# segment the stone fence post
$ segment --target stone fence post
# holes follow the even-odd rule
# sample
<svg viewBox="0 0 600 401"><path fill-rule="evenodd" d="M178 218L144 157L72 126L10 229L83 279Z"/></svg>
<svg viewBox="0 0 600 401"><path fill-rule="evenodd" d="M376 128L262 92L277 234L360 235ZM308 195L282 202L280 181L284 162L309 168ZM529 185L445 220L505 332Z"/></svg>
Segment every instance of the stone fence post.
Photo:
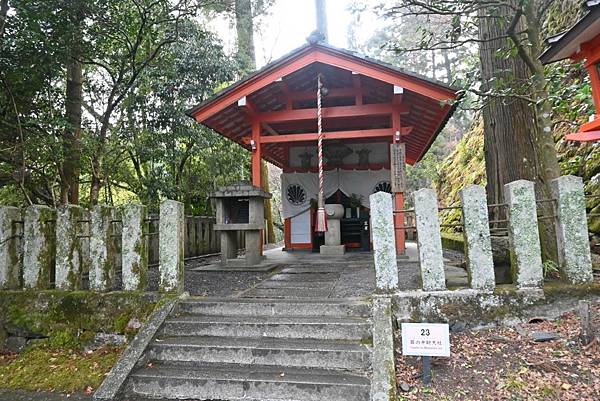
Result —
<svg viewBox="0 0 600 401"><path fill-rule="evenodd" d="M159 260L160 282L160 290L167 292L169 291L184 292L184 252L186 219L184 213L184 207L183 203L172 200L164 200L160 206L159 235Z"/></svg>
<svg viewBox="0 0 600 401"><path fill-rule="evenodd" d="M142 205L131 204L124 207L122 211L122 268L123 290L130 291L138 290L143 291L146 289L148 281L148 263L147 238L143 229L146 224L147 214L147 207Z"/></svg>
<svg viewBox="0 0 600 401"><path fill-rule="evenodd" d="M519 180L504 185L505 198L508 208L508 229L511 260L511 269L514 281L517 286L523 288L540 288L543 283L543 269L540 244L534 183L526 180Z"/></svg>
<svg viewBox="0 0 600 401"><path fill-rule="evenodd" d="M438 208L437 197L433 189L424 188L413 193L414 198L416 222L421 271L423 286L423 290L428 291L437 291L446 289L443 257Z"/></svg>
<svg viewBox="0 0 600 401"><path fill-rule="evenodd" d="M38 289L49 289L52 281L55 269L56 235L54 228L56 217L56 211L46 206L38 205L33 205L26 209L24 219L23 279L25 288Z"/></svg>
<svg viewBox="0 0 600 401"><path fill-rule="evenodd" d="M593 278L590 247L589 242L584 189L582 177L568 175L552 180L551 185L553 196L556 200L557 228L557 238L559 265L564 276L568 282L575 284L591 282Z"/></svg>
<svg viewBox="0 0 600 401"><path fill-rule="evenodd" d="M113 220L116 219L114 208L103 205L95 205L91 212L90 235L90 254L91 260L89 281L91 290L96 291L109 291L113 289L115 282L115 267L116 251L115 242L113 237L115 232Z"/></svg>
<svg viewBox="0 0 600 401"><path fill-rule="evenodd" d="M394 332L392 318L392 304L391 297L389 295L382 297L374 297L372 308L373 330L372 374L371 391L371 401L390 401L397 400L397 388L396 386L394 346Z"/></svg>
<svg viewBox="0 0 600 401"><path fill-rule="evenodd" d="M21 285L20 271L21 267L21 250L19 246L21 242L19 236L21 232L21 226L17 224L22 218L20 209L15 207L3 206L0 209L0 289L8 289L12 290L19 289Z"/></svg>
<svg viewBox="0 0 600 401"><path fill-rule="evenodd" d="M464 228L467 267L470 286L474 289L488 291L493 291L495 287L495 280L488 211L485 188L478 185L471 185L462 189L460 193Z"/></svg>
<svg viewBox="0 0 600 401"><path fill-rule="evenodd" d="M370 195L371 215L375 270L376 272L376 288L380 291L392 291L398 288L398 273L396 253L394 224L392 194L384 192L379 192Z"/></svg>
<svg viewBox="0 0 600 401"><path fill-rule="evenodd" d="M78 290L82 288L82 273L84 258L80 235L82 230L78 229L84 223L83 221L87 214L82 207L74 205L66 205L58 208L56 218L56 255L55 288L62 290Z"/></svg>

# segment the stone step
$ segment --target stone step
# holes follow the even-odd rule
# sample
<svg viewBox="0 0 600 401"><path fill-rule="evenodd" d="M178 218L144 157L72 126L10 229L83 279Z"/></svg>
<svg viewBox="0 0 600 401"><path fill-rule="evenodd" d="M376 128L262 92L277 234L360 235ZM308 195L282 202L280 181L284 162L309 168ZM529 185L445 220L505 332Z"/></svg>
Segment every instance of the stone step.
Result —
<svg viewBox="0 0 600 401"><path fill-rule="evenodd" d="M135 372L130 378L129 391L139 395L157 398L162 397L170 399L233 400L308 401L369 401L370 382L367 377L346 372L317 369L303 369L253 365L207 364L190 369L187 365L155 363L152 367L145 367Z"/></svg>
<svg viewBox="0 0 600 401"><path fill-rule="evenodd" d="M269 280L274 281L282 280L283 281L293 280L294 281L308 281L306 282L315 281L330 281L334 282L340 278L340 274L336 273L278 273L269 278Z"/></svg>
<svg viewBox="0 0 600 401"><path fill-rule="evenodd" d="M278 273L283 274L313 274L320 273L318 274L329 273L340 273L344 271L344 266L324 265L326 266L295 267L287 267L283 269Z"/></svg>
<svg viewBox="0 0 600 401"><path fill-rule="evenodd" d="M166 320L163 326L161 336L205 336L238 337L307 338L341 340L353 340L357 341L371 337L369 321L364 318L346 317L340 318L336 317L260 316L218 316L185 315L177 317L171 317Z"/></svg>
<svg viewBox="0 0 600 401"><path fill-rule="evenodd" d="M357 342L322 340L304 340L269 338L191 337L173 337L156 340L151 346L148 355L149 359L161 362L166 361L189 362L197 364L202 363L229 363L251 365L302 367L365 371L370 370L370 348Z"/></svg>
<svg viewBox="0 0 600 401"><path fill-rule="evenodd" d="M275 299L241 299L221 298L199 299L190 298L179 302L177 308L177 313L219 316L303 316L340 317L369 317L371 313L371 306L369 302L359 299L312 299L308 300L300 299L295 300Z"/></svg>
<svg viewBox="0 0 600 401"><path fill-rule="evenodd" d="M326 297L331 293L332 289L330 288L255 288L248 291L243 294L244 297L263 298L284 298L288 299L295 298L305 298L309 299Z"/></svg>
<svg viewBox="0 0 600 401"><path fill-rule="evenodd" d="M257 285L255 288L299 288L318 289L331 288L335 286L335 282L331 281L316 281L312 282L304 281L293 281L289 280L283 281L271 281L267 280Z"/></svg>

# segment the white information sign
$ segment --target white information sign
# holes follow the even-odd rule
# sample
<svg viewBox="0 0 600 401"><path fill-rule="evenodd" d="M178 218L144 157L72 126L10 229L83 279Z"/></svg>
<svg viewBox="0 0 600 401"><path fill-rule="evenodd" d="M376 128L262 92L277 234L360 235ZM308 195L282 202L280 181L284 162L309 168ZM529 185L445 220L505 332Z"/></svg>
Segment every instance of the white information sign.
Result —
<svg viewBox="0 0 600 401"><path fill-rule="evenodd" d="M450 349L449 328L448 324L416 323L402 323L401 327L402 331L402 354L409 356L431 356L450 357Z"/></svg>

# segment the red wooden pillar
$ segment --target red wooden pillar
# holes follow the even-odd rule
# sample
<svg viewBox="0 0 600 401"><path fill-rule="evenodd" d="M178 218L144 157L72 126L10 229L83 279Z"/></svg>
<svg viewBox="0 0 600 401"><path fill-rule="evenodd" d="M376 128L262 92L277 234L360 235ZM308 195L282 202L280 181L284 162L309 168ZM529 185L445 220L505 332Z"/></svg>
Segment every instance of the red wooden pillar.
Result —
<svg viewBox="0 0 600 401"><path fill-rule="evenodd" d="M396 213L394 215L394 223L396 243L396 249L398 255L403 255L405 252L405 247L406 235L404 227L405 226L404 222L405 214L397 211L404 210L404 193L399 192L394 194L394 204Z"/></svg>
<svg viewBox="0 0 600 401"><path fill-rule="evenodd" d="M596 115L600 115L600 75L599 68L596 64L599 60L587 60L586 67L588 71L591 83L592 89L592 95L595 107Z"/></svg>
<svg viewBox="0 0 600 401"><path fill-rule="evenodd" d="M252 149L252 155L251 159L252 165L252 184L257 187L261 187L261 152L260 129L260 122L253 120L251 124L252 126L252 143L251 141Z"/></svg>
<svg viewBox="0 0 600 401"><path fill-rule="evenodd" d="M260 132L261 126L259 121L252 120L251 124L252 126L252 137L251 135L252 143L251 141L252 151L251 157L252 169L251 173L252 175L252 185L262 189L261 180L261 143ZM263 253L264 237L264 230L261 230L261 237L263 240L261 240L261 256Z"/></svg>

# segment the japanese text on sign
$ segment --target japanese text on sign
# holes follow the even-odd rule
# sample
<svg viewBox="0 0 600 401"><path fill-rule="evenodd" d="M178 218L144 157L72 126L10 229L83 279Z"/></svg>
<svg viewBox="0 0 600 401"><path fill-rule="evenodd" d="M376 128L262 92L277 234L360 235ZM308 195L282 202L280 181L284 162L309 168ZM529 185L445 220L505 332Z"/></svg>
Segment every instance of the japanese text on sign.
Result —
<svg viewBox="0 0 600 401"><path fill-rule="evenodd" d="M449 328L448 324L416 323L402 323L402 351L403 355L418 356L435 356L450 357L450 349Z"/></svg>

